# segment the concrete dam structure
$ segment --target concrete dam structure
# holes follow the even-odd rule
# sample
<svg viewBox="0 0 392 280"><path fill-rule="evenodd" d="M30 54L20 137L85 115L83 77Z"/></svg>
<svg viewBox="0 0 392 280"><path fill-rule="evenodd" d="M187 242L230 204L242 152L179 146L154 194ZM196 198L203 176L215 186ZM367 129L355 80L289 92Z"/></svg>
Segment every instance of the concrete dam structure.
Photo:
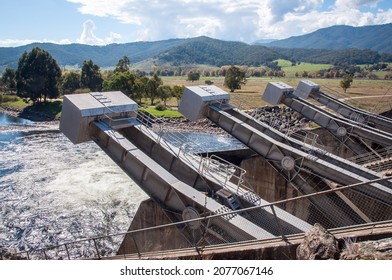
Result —
<svg viewBox="0 0 392 280"><path fill-rule="evenodd" d="M197 144L190 139L178 145L166 139L177 135L164 135L154 118L121 92L100 92L64 96L60 130L75 144L93 140L149 196L150 200L142 203L118 251L120 255L158 251L214 246L260 240L285 239L289 236L306 232L317 222L330 229L392 220L392 181L380 173L332 154L284 134L229 105L230 95L215 86L186 87L178 110L192 121L206 117L250 148L236 153L243 154L243 164L238 166L214 154L200 155L196 148ZM290 195L284 190L277 200L263 193L263 183L256 187L248 179L250 175L246 170L247 162L254 162L261 159L265 164L263 171L283 179L280 184L290 189ZM365 133L379 133L370 129ZM379 139L387 137L386 131Z"/></svg>

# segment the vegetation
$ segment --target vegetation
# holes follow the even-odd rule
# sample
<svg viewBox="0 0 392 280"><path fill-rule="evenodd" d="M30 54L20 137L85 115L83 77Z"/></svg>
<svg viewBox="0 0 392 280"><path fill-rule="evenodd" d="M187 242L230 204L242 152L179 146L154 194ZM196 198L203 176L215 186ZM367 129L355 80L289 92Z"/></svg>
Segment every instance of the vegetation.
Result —
<svg viewBox="0 0 392 280"><path fill-rule="evenodd" d="M188 71L187 80L190 81L196 81L200 79L200 73L191 71L189 73Z"/></svg>
<svg viewBox="0 0 392 280"><path fill-rule="evenodd" d="M27 98L35 102L39 101L43 98L45 103L47 98L57 98L59 95L57 84L61 76L61 71L57 63L48 52L39 48L34 48L31 52L23 54L19 60L18 68L16 72L16 81L17 95L23 98Z"/></svg>
<svg viewBox="0 0 392 280"><path fill-rule="evenodd" d="M286 39L274 41L265 45L272 47L291 48L333 49L338 50L350 48L354 48L369 49L377 51L381 53L392 53L391 38L389 34L392 34L392 23L388 24L356 27L340 25L324 28L311 33L300 36L291 37Z"/></svg>
<svg viewBox="0 0 392 280"><path fill-rule="evenodd" d="M176 110L167 110L169 109L163 110L159 110L155 108L149 107L150 108L146 108L146 112L147 111L155 116L159 117L176 118L183 118L184 116Z"/></svg>
<svg viewBox="0 0 392 280"><path fill-rule="evenodd" d="M346 94L347 89L350 88L351 85L353 81L352 75L350 74L346 74L342 77L344 78L340 81L340 87L343 88L343 89Z"/></svg>
<svg viewBox="0 0 392 280"><path fill-rule="evenodd" d="M342 32L346 27L336 26L306 35L289 38L296 41L289 44L277 44L281 41L271 42L268 47L260 45L250 45L239 42L222 41L206 37L201 37L185 39L174 39L152 42L139 42L123 44L113 44L105 46L93 46L77 44L60 45L47 43L38 43L12 48L0 48L0 73L8 67L13 69L17 69L18 59L24 52L30 52L33 48L38 47L49 52L61 66L76 69L81 69L81 62L91 60L102 68L109 67L113 70L120 57L125 59L117 67L120 72L127 69L131 62L126 59L131 56L133 64L144 63L143 68L139 66L140 70L148 72L152 70L151 66L165 67L169 66L173 68L168 70L168 75L182 74L178 68L189 67L193 65L208 65L219 67L226 65L246 65L250 67L258 67L278 59L286 59L294 62L323 63L329 64L342 63L350 64L367 63L372 64L380 62L392 62L392 46L390 37L392 24L381 25L353 28L349 31ZM158 74L164 76L164 72Z"/></svg>
<svg viewBox="0 0 392 280"><path fill-rule="evenodd" d="M85 87L90 89L92 91L101 91L102 89L103 78L102 78L100 70L100 67L92 62L92 60L85 60L82 67L81 74L81 85Z"/></svg>
<svg viewBox="0 0 392 280"><path fill-rule="evenodd" d="M8 93L11 94L16 91L16 74L14 69L10 68L6 68L3 74L0 79L0 83L3 87L3 90Z"/></svg>
<svg viewBox="0 0 392 280"><path fill-rule="evenodd" d="M246 83L245 72L240 70L238 67L233 66L231 67L230 67L226 73L225 78L224 85L231 90L230 91L230 92L234 92L234 90L239 89L241 89L241 85L247 84Z"/></svg>
<svg viewBox="0 0 392 280"><path fill-rule="evenodd" d="M127 71L123 72L116 72L103 82L103 91L121 91L129 96L133 99L135 98L134 93L135 84L136 76L133 74Z"/></svg>
<svg viewBox="0 0 392 280"><path fill-rule="evenodd" d="M66 94L70 94L74 92L78 89L81 88L81 77L80 73L76 72L67 72L62 75L59 85L60 85L61 92L63 95Z"/></svg>
<svg viewBox="0 0 392 280"><path fill-rule="evenodd" d="M118 73L118 72L122 73L127 72L129 71L130 61L130 60L127 56L123 56L123 58L119 60L114 71L114 73Z"/></svg>
<svg viewBox="0 0 392 280"><path fill-rule="evenodd" d="M112 70L102 69L92 60L85 60L81 70L66 70L61 73L60 69L55 69L50 73L57 73L55 78L51 78L50 81L58 80L51 88L50 95L43 93L34 101L34 97L38 95L37 86L42 82L40 79L34 80L40 69L52 69L57 62L45 51L36 48L31 53L24 53L21 57L22 65L29 65L28 70L35 74L25 85L23 99L15 100L10 103L19 102L19 107L31 106L27 101L32 100L36 103L47 98L56 98L60 94L74 94L93 91L121 91L143 106L149 106L161 114L169 108L178 106L185 85L191 85L197 80L204 84L214 84L222 88L226 86L230 91L232 103L240 108L248 107L252 108L263 105L259 98L267 82L282 80L295 86L299 79L308 78L315 79L324 84L332 85L338 90L343 88L345 93L355 79L355 85L359 85L362 80L377 81L381 79L392 79L392 63L379 62L372 64L348 64L344 63L334 64L313 64L288 58L304 51L302 50L292 50L283 58L267 61L262 65L255 66L237 65L224 65L219 66L193 64L192 67L183 65L154 66L147 72L130 64L130 59L126 56L122 56ZM9 94L13 94L15 85L22 82L17 74L23 72L7 68L0 78L0 91ZM225 43L221 41L202 37L193 40L199 49L193 50L201 55ZM43 110L49 114L58 114L60 105L54 102L51 104L34 106L34 109ZM225 47L229 49L234 46L238 47L237 53L248 45L241 43L232 43ZM42 56L42 58L25 62L33 53L36 58ZM350 75L352 80L350 84L346 84L345 75ZM372 54L372 52L359 52L353 51L353 53L364 54ZM182 43L182 47L189 48L193 45ZM349 94L357 94L355 86ZM318 50L306 51L311 54L316 54ZM46 71L45 78L50 76ZM252 49L244 49L249 53ZM167 54L173 54L169 50ZM342 84L339 82L343 78Z"/></svg>

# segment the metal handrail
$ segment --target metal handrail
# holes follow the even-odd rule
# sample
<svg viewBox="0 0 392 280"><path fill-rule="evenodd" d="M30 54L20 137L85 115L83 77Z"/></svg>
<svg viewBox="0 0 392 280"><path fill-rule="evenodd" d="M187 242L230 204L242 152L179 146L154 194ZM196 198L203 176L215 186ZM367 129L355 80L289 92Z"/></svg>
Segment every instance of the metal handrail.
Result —
<svg viewBox="0 0 392 280"><path fill-rule="evenodd" d="M205 217L201 217L178 222L140 229L133 230L119 233L108 234L103 236L99 236L88 238L67 242L53 246L25 251L19 252L15 254L21 256L26 254L29 260L33 252L43 251L45 256L47 256L45 251L52 250L60 247L64 247L68 252L68 246L73 244L93 241L96 246L95 247L97 251L96 253L99 258L103 258L99 254L99 249L95 240L99 240L105 238L138 233L153 230L160 229L172 226L176 226L198 221L202 221L208 219L223 217L229 213L222 213L216 214L216 213ZM273 202L241 209L237 210L232 210L229 214L239 214L246 211L255 210L270 207L275 207L279 205L284 204L302 199L324 195L337 192L362 186L368 184L375 183L387 180L392 180L392 175L387 177L374 179L366 182L362 182L340 187L322 191L314 193L281 200ZM275 211L273 211L275 218L277 218ZM140 251L138 251L140 258L142 255ZM69 254L67 258L71 259ZM286 237L282 236L283 240Z"/></svg>

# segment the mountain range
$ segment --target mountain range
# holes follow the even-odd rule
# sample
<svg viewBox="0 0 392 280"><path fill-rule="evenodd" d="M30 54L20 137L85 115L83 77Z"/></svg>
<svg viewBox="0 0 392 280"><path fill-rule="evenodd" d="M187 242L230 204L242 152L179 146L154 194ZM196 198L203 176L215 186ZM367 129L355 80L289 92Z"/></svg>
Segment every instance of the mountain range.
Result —
<svg viewBox="0 0 392 280"><path fill-rule="evenodd" d="M324 28L308 34L261 44L257 42L250 44L238 42L218 40L203 36L189 39L173 39L150 42L138 42L122 44L112 44L104 46L96 46L77 44L60 45L48 43L37 43L16 47L0 47L0 72L7 67L17 68L19 57L25 52L37 47L44 49L50 53L61 66L81 66L84 60L90 59L101 67L108 67L115 66L120 58L127 55L133 64L147 61L152 65L166 65L177 66L201 64L214 66L231 65L239 65L258 66L280 58L298 61L318 63L336 63L347 57L351 59L346 63L370 63L379 62L376 60L392 61L392 24L359 27L343 26L335 26Z"/></svg>
<svg viewBox="0 0 392 280"><path fill-rule="evenodd" d="M355 27L343 25L337 25L330 27L317 30L311 33L299 36L294 36L286 39L273 41L268 43L256 42L256 44L261 44L270 47L293 48L320 49L328 49L337 50L350 48L367 49L375 50L381 53L392 53L392 23L389 24Z"/></svg>

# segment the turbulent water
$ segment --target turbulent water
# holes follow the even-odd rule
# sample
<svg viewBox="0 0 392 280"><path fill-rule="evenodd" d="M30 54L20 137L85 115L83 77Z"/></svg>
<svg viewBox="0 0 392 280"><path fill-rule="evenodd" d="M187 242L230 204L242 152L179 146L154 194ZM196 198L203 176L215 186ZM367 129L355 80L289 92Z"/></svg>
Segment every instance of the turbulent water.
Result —
<svg viewBox="0 0 392 280"><path fill-rule="evenodd" d="M127 231L130 224L140 202L147 197L139 187L93 143L85 143L78 145L74 145L61 134L56 125L36 125L27 121L20 123L20 118L18 123L9 123L13 127L4 128L4 122L0 136L0 250L5 251L21 251L35 249L89 237ZM118 238L104 243L102 251L106 254L114 254L122 238Z"/></svg>
<svg viewBox="0 0 392 280"><path fill-rule="evenodd" d="M96 236L100 236L127 231L134 215L141 201L147 198L146 194L93 142L74 145L58 130L58 125L38 124L17 118L13 118L0 113L0 251L17 252L31 250ZM195 141L209 144L209 151L223 146L227 148L235 148L239 143L226 137L204 134L204 141L199 134L195 134ZM114 255L120 244L122 236L115 238L104 239L98 244L100 255ZM70 250L71 258L94 256L95 244L84 242Z"/></svg>

